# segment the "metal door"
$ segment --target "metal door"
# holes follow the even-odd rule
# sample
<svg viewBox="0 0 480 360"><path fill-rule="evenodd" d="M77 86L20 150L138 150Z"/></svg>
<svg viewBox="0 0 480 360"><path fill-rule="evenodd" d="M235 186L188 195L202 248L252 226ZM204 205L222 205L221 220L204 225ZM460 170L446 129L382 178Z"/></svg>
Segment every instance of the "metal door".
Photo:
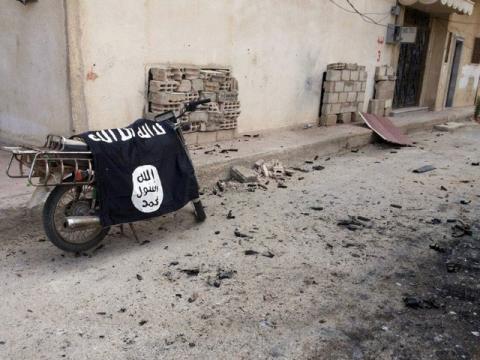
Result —
<svg viewBox="0 0 480 360"><path fill-rule="evenodd" d="M455 46L454 54L452 64L451 73L449 83L446 103L446 107L452 107L454 98L456 85L458 76L458 72L460 64L461 57L463 46L463 39L456 39Z"/></svg>
<svg viewBox="0 0 480 360"><path fill-rule="evenodd" d="M395 108L411 107L418 105L421 92L422 82L427 52L430 29L429 27L430 19L427 14L420 11L407 8L405 12L404 26L413 26L417 27L417 35L416 42L411 44L401 44L399 57L399 61L397 69L397 78L393 106Z"/></svg>

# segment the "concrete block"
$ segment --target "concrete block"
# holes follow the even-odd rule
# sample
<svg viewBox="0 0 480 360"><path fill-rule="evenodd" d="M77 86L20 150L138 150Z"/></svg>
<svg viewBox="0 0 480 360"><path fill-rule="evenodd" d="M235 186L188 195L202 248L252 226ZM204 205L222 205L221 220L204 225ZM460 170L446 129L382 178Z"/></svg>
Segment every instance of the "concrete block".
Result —
<svg viewBox="0 0 480 360"><path fill-rule="evenodd" d="M365 93L363 92L357 92L356 95L356 101L359 102L363 102L365 98Z"/></svg>
<svg viewBox="0 0 480 360"><path fill-rule="evenodd" d="M217 94L215 92L211 92L203 91L200 95L200 99L207 99L207 98L211 100L211 102L217 102Z"/></svg>
<svg viewBox="0 0 480 360"><path fill-rule="evenodd" d="M359 112L361 112L361 110L357 110L359 111L353 112L351 113L352 117L351 115L351 122L353 123L363 121L361 117Z"/></svg>
<svg viewBox="0 0 480 360"><path fill-rule="evenodd" d="M363 71L359 71L359 80L362 81L367 81L368 74L364 69Z"/></svg>
<svg viewBox="0 0 480 360"><path fill-rule="evenodd" d="M321 114L324 115L330 115L332 113L331 110L332 104L330 104L324 103L323 105L322 103Z"/></svg>
<svg viewBox="0 0 480 360"><path fill-rule="evenodd" d="M167 69L153 68L150 71L150 73L152 77L153 80L164 81L170 80L169 79L169 77L171 74L170 70Z"/></svg>
<svg viewBox="0 0 480 360"><path fill-rule="evenodd" d="M347 64L345 63L333 63L328 65L327 66L327 70L342 70L346 68Z"/></svg>
<svg viewBox="0 0 480 360"><path fill-rule="evenodd" d="M323 86L325 92L334 92L335 90L335 82L331 81L324 81Z"/></svg>
<svg viewBox="0 0 480 360"><path fill-rule="evenodd" d="M359 71L351 71L350 78L350 80L357 81L359 78Z"/></svg>
<svg viewBox="0 0 480 360"><path fill-rule="evenodd" d="M192 90L197 92L202 91L204 90L204 86L203 81L202 79L193 79L192 78L191 83Z"/></svg>
<svg viewBox="0 0 480 360"><path fill-rule="evenodd" d="M337 70L327 70L326 76L326 80L329 81L337 81L341 80L342 72L343 71Z"/></svg>
<svg viewBox="0 0 480 360"><path fill-rule="evenodd" d="M331 126L336 124L337 122L337 115L333 114L331 115L323 115L320 117L319 124L321 126Z"/></svg>
<svg viewBox="0 0 480 360"><path fill-rule="evenodd" d="M377 81L375 85L375 98L384 100L389 99L393 99L394 95L395 86L395 82L391 81Z"/></svg>
<svg viewBox="0 0 480 360"><path fill-rule="evenodd" d="M374 114L378 116L384 116L385 102L384 100L378 99L371 99L369 103L368 113Z"/></svg>
<svg viewBox="0 0 480 360"><path fill-rule="evenodd" d="M359 64L358 69L360 71L365 71L366 70L366 66L360 66Z"/></svg>
<svg viewBox="0 0 480 360"><path fill-rule="evenodd" d="M361 89L361 91L366 91L366 82L362 82Z"/></svg>
<svg viewBox="0 0 480 360"><path fill-rule="evenodd" d="M397 76L395 75L389 75L388 78L389 81L395 81L397 80Z"/></svg>
<svg viewBox="0 0 480 360"><path fill-rule="evenodd" d="M338 116L338 122L343 124L350 123L352 120L352 113L350 112L346 113L340 113Z"/></svg>
<svg viewBox="0 0 480 360"><path fill-rule="evenodd" d="M339 93L331 92L329 93L325 93L324 95L323 102L326 103L337 103L339 98Z"/></svg>
<svg viewBox="0 0 480 360"><path fill-rule="evenodd" d="M181 80L181 81L176 91L181 92L190 92L192 89L192 84L190 80Z"/></svg>
<svg viewBox="0 0 480 360"><path fill-rule="evenodd" d="M353 70L354 71L358 70L358 64L354 63L350 63L346 64L346 65L345 69L349 70Z"/></svg>
<svg viewBox="0 0 480 360"><path fill-rule="evenodd" d="M396 74L396 72L394 68L390 66L388 66L386 71L386 75L389 76L395 76Z"/></svg>
<svg viewBox="0 0 480 360"><path fill-rule="evenodd" d="M164 81L151 80L149 83L149 91L152 92L175 92L179 84L179 82L170 80Z"/></svg>
<svg viewBox="0 0 480 360"><path fill-rule="evenodd" d="M353 112L357 110L357 106L356 103L345 103L344 105L343 103L340 109L339 113L348 113Z"/></svg>
<svg viewBox="0 0 480 360"><path fill-rule="evenodd" d="M435 125L434 128L436 130L444 132L452 132L465 126L465 124L464 123L452 122L448 122L444 124Z"/></svg>
<svg viewBox="0 0 480 360"><path fill-rule="evenodd" d="M348 80L350 81L345 81L344 90L342 90L346 92L350 92L354 91L354 85L355 83L356 82Z"/></svg>
<svg viewBox="0 0 480 360"><path fill-rule="evenodd" d="M339 103L343 103L347 102L348 94L349 93L343 92L338 94L340 95L339 96L338 101Z"/></svg>
<svg viewBox="0 0 480 360"><path fill-rule="evenodd" d="M207 111L197 111L190 113L190 121L193 122L206 122L209 120L209 116Z"/></svg>
<svg viewBox="0 0 480 360"><path fill-rule="evenodd" d="M187 101L188 101L187 97L187 93L171 92L168 93L164 92L160 92L158 93L151 93L149 94L150 98L149 100L154 103L162 105L177 104Z"/></svg>
<svg viewBox="0 0 480 360"><path fill-rule="evenodd" d="M231 91L231 92L220 90L222 91L218 91L217 100L219 102L234 101L238 100L238 91Z"/></svg>
<svg viewBox="0 0 480 360"><path fill-rule="evenodd" d="M337 81L333 84L335 84L334 90L336 91L334 92L342 92L344 91L344 87L345 83L342 81Z"/></svg>
<svg viewBox="0 0 480 360"><path fill-rule="evenodd" d="M346 81L350 80L350 75L351 71L349 70L342 70L341 75L341 80Z"/></svg>
<svg viewBox="0 0 480 360"><path fill-rule="evenodd" d="M341 111L341 104L339 103L335 103L337 104L331 104L331 114L337 114L341 112L340 109Z"/></svg>
<svg viewBox="0 0 480 360"><path fill-rule="evenodd" d="M357 103L357 110L355 111L362 112L364 111L364 102L361 102Z"/></svg>
<svg viewBox="0 0 480 360"><path fill-rule="evenodd" d="M231 174L234 179L242 183L258 182L258 174L252 169L242 166L233 166L231 169Z"/></svg>
<svg viewBox="0 0 480 360"><path fill-rule="evenodd" d="M347 96L347 102L355 102L357 99L357 93L355 92L349 92Z"/></svg>
<svg viewBox="0 0 480 360"><path fill-rule="evenodd" d="M385 108L392 108L393 104L393 99L389 99L385 100Z"/></svg>
<svg viewBox="0 0 480 360"><path fill-rule="evenodd" d="M392 107L386 107L384 112L384 116L390 116L390 115L392 111Z"/></svg>
<svg viewBox="0 0 480 360"><path fill-rule="evenodd" d="M353 91L358 92L362 91L362 82L358 81L355 81L354 84Z"/></svg>
<svg viewBox="0 0 480 360"><path fill-rule="evenodd" d="M387 76L387 67L385 66L377 66L375 69L375 78L385 76Z"/></svg>
<svg viewBox="0 0 480 360"><path fill-rule="evenodd" d="M216 92L220 90L220 83L215 81L204 81L204 90L207 91L212 92Z"/></svg>

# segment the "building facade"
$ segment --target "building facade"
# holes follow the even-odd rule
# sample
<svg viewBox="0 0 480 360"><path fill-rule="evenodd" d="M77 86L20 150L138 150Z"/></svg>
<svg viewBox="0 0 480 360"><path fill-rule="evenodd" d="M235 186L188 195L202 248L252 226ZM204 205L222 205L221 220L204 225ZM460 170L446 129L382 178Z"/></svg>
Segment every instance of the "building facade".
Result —
<svg viewBox="0 0 480 360"><path fill-rule="evenodd" d="M475 103L480 72L475 50L480 31L480 11L473 1L465 0L354 0L355 10L344 0L321 1L233 0L218 1L204 0L38 0L24 4L15 0L0 0L0 140L40 143L48 132L69 135L87 130L125 126L150 111L149 83L152 79L151 68L186 65L203 69L227 69L235 78L241 110L235 130L201 131L195 137L200 142L229 137L246 132L258 132L298 126L318 121L324 73L328 64L337 62L356 63L366 68L367 76L363 109L367 110L369 99L373 96L375 67L388 64L396 69L398 76L395 88L394 108L428 107L432 111L439 111L447 107L471 106ZM418 28L415 44L386 43L387 24L403 25Z"/></svg>

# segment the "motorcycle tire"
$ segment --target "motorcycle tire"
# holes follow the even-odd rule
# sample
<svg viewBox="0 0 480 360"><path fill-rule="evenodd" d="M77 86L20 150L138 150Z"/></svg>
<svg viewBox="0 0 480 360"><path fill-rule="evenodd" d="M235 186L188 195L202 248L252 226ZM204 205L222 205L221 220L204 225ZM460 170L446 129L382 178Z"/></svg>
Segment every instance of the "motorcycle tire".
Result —
<svg viewBox="0 0 480 360"><path fill-rule="evenodd" d="M195 215L197 222L201 222L205 221L206 217L206 216L203 205L199 199L198 201L194 202L193 203L195 210Z"/></svg>
<svg viewBox="0 0 480 360"><path fill-rule="evenodd" d="M79 252L86 251L93 248L101 242L109 232L110 228L107 227L100 229L84 242L79 243L75 243L67 241L58 230L54 220L55 211L61 199L67 192L72 190L75 186L60 185L54 188L47 199L43 209L43 223L45 232L48 238L55 246L64 251L76 253Z"/></svg>

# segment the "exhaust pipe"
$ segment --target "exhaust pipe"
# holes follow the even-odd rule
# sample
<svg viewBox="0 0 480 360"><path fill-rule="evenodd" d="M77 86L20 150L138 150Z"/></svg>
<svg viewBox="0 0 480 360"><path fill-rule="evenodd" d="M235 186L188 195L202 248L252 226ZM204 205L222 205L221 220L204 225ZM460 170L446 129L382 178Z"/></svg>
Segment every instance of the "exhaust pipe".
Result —
<svg viewBox="0 0 480 360"><path fill-rule="evenodd" d="M72 229L79 229L93 227L101 225L100 221L100 217L96 216L72 216L66 218L64 224L65 228Z"/></svg>

